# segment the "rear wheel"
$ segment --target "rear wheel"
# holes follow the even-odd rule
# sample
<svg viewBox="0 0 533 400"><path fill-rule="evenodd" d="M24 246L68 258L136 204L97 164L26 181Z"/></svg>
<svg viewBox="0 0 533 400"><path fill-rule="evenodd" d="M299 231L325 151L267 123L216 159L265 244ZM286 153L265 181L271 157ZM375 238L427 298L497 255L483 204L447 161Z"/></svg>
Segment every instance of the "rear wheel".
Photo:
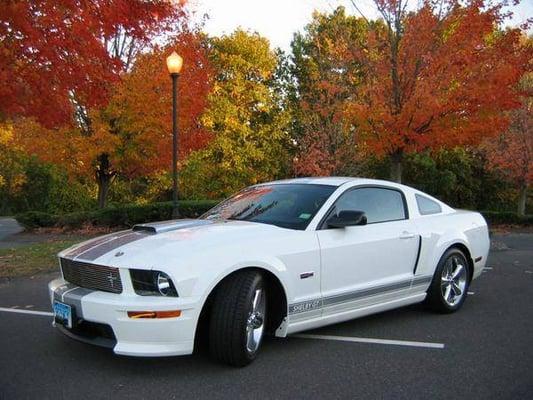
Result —
<svg viewBox="0 0 533 400"><path fill-rule="evenodd" d="M437 267L430 287L428 292L427 303L436 311L444 313L449 313L457 311L462 305L466 299L470 278L468 261L462 251L456 248L451 248L442 257Z"/></svg>
<svg viewBox="0 0 533 400"><path fill-rule="evenodd" d="M210 319L209 345L211 354L215 359L234 366L245 366L254 360L260 348L265 329L267 295L263 278L259 272L251 270L239 272L222 282L216 293Z"/></svg>

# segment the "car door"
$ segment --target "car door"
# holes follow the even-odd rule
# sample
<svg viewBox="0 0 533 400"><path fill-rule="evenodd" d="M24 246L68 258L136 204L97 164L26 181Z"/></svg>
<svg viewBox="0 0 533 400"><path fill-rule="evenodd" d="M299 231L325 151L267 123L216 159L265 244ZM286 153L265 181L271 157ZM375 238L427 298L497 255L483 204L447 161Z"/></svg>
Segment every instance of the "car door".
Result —
<svg viewBox="0 0 533 400"><path fill-rule="evenodd" d="M408 292L411 282L418 252L419 240L415 226L409 219L407 205L404 194L398 188L381 187L357 187L349 189L337 199L317 230L321 256L321 287L324 315L335 313L379 303L398 298ZM342 210L363 211L367 218L367 224L340 228L328 228L326 219Z"/></svg>

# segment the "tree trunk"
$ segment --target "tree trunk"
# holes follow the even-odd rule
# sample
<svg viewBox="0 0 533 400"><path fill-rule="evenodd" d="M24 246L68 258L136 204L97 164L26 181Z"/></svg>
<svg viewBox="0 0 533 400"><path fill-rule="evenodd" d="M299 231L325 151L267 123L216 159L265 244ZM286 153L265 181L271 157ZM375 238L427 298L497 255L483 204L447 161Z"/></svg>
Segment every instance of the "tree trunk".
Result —
<svg viewBox="0 0 533 400"><path fill-rule="evenodd" d="M102 176L97 182L98 186L98 207L101 209L106 207L107 203L107 198L111 181L110 179L105 177L106 176Z"/></svg>
<svg viewBox="0 0 533 400"><path fill-rule="evenodd" d="M402 169L403 153L401 152L397 152L390 156L391 168L391 174L390 179L395 182L400 183L402 182Z"/></svg>
<svg viewBox="0 0 533 400"><path fill-rule="evenodd" d="M112 170L108 153L101 153L97 158L97 164L95 174L98 187L98 208L104 208L107 204L107 198L109 191L111 185L116 173Z"/></svg>
<svg viewBox="0 0 533 400"><path fill-rule="evenodd" d="M522 184L519 195L518 204L518 210L517 208L518 215L523 216L525 215L526 204L528 189L528 185L526 184Z"/></svg>

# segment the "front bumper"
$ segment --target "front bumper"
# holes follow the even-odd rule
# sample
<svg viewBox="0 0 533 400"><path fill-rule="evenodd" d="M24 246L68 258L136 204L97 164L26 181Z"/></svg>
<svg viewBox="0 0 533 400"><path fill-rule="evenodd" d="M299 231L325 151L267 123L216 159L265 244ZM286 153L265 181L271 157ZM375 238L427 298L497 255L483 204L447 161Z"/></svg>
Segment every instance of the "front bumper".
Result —
<svg viewBox="0 0 533 400"><path fill-rule="evenodd" d="M73 338L86 342L111 347L116 354L136 356L162 356L185 355L193 353L195 332L201 306L198 298L172 298L152 296L139 296L133 293L116 294L86 289L75 286L60 278L50 282L48 286L51 303L55 300L68 304L73 308L73 329L68 329L57 324L58 328L64 333ZM133 319L127 316L127 311L169 311L172 310L181 310L181 315L176 318L148 319ZM81 329L84 325L91 327L91 334L85 335L86 331ZM110 329L112 333L99 335L100 327L106 331Z"/></svg>

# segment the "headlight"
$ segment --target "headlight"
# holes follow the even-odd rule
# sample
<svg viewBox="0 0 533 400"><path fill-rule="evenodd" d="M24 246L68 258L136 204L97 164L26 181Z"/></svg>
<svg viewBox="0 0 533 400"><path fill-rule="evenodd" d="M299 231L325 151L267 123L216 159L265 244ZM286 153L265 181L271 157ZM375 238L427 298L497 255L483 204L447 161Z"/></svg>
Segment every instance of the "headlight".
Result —
<svg viewBox="0 0 533 400"><path fill-rule="evenodd" d="M177 291L170 277L166 273L159 271L142 270L130 269L130 274L134 290L135 290L136 294L146 296L163 296L178 297Z"/></svg>
<svg viewBox="0 0 533 400"><path fill-rule="evenodd" d="M157 284L157 288L160 294L164 296L167 296L172 290L172 282L168 275L162 272L159 272L156 279Z"/></svg>

